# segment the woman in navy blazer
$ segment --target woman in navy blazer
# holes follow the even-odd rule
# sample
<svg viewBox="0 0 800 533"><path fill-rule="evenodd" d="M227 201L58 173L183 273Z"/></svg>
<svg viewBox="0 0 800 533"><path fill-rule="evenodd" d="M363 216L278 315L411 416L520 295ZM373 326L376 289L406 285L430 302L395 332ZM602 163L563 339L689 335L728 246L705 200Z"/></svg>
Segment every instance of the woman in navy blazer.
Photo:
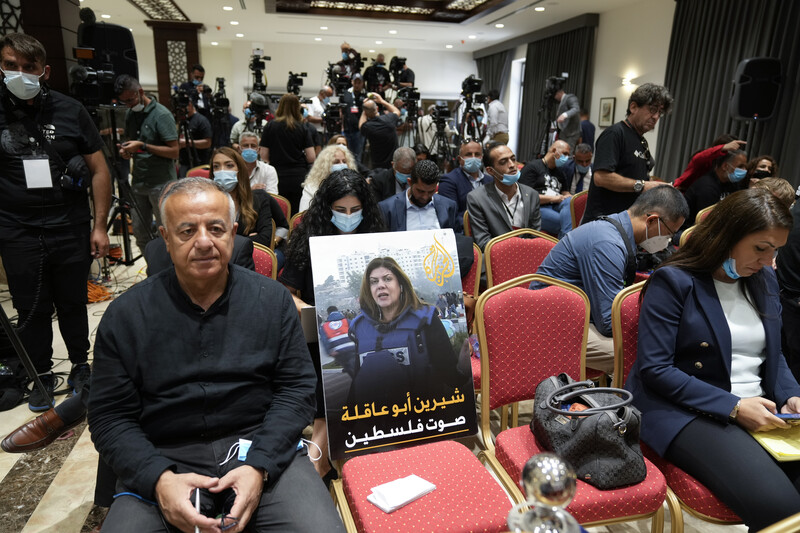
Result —
<svg viewBox="0 0 800 533"><path fill-rule="evenodd" d="M792 223L791 213L771 194L752 189L734 193L719 203L682 248L653 273L644 288L639 323L638 356L625 385L634 395L634 403L642 412L641 440L661 455L696 478L742 518L752 532L800 511L800 462L777 463L747 432L789 427L775 413L800 413L800 386L790 372L781 351L778 286L772 264L775 251L786 242ZM732 363L735 390L743 380L763 394L744 398L732 393ZM756 336L755 349L733 356L733 346L741 346L742 339ZM741 369L745 359L752 361L748 371ZM729 320L733 320L736 336L732 338ZM753 319L741 323L742 312ZM718 293L727 295L722 303Z"/></svg>

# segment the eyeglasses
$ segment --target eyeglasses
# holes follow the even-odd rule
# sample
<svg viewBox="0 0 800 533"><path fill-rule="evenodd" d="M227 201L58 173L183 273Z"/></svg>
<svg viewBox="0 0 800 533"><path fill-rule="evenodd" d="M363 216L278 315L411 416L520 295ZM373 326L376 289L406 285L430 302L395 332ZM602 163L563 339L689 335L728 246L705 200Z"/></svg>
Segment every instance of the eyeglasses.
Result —
<svg viewBox="0 0 800 533"><path fill-rule="evenodd" d="M460 144L463 145L471 143L476 143L480 145L481 141L478 139L477 139L469 137L461 139Z"/></svg>
<svg viewBox="0 0 800 533"><path fill-rule="evenodd" d="M220 519L220 530L225 531L234 527L238 524L238 518L232 516L226 515L219 515L216 517Z"/></svg>
<svg viewBox="0 0 800 533"><path fill-rule="evenodd" d="M132 105L134 101L138 101L139 97L138 93L136 94L130 98L126 99L119 98L118 100L122 103L126 105Z"/></svg>
<svg viewBox="0 0 800 533"><path fill-rule="evenodd" d="M657 216L658 218L659 223L663 224L668 231L671 235L675 235L676 231L671 228L664 220L662 216L656 213L651 213L646 216Z"/></svg>
<svg viewBox="0 0 800 533"><path fill-rule="evenodd" d="M663 106L655 105L649 105L648 108L650 114L654 115L659 114L660 116L664 116L665 110Z"/></svg>

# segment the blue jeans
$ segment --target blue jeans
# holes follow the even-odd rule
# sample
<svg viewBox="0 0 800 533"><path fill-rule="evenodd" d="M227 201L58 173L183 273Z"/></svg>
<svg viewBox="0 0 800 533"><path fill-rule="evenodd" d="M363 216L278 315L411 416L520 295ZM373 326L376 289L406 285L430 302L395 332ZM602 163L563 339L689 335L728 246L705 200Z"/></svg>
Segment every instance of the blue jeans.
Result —
<svg viewBox="0 0 800 533"><path fill-rule="evenodd" d="M567 198L556 204L549 204L540 206L540 210L542 226L542 230L548 233L555 234L561 238L572 229L570 206L570 198Z"/></svg>

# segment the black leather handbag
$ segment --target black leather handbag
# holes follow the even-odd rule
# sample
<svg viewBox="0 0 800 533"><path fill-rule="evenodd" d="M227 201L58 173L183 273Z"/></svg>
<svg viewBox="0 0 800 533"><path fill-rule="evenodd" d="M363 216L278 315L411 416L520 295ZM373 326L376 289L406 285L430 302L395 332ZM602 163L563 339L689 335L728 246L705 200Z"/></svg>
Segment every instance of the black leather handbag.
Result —
<svg viewBox="0 0 800 533"><path fill-rule="evenodd" d="M540 446L555 453L572 465L579 479L603 490L612 489L641 482L646 476L646 468L639 444L640 412L630 405L633 397L630 392L622 389L594 387L591 381L575 382L568 374L563 373L543 380L537 387L531 429Z"/></svg>

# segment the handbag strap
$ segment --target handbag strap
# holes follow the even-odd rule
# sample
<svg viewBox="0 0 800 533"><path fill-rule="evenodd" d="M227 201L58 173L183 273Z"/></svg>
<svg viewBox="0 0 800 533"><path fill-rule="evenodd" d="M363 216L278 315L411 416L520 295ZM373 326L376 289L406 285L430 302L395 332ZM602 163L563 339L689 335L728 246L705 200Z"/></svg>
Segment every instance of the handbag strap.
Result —
<svg viewBox="0 0 800 533"><path fill-rule="evenodd" d="M631 404L633 399L632 393L624 389L605 387L591 387L592 381L584 381L582 382L575 382L561 387L551 392L545 399L545 404L546 408L554 413L572 417L581 417L590 416L594 414L610 411L615 411ZM600 393L612 394L624 396L618 402L610 405L599 407L594 407L581 411L567 411L554 406L555 402L561 403L580 396ZM580 387L580 390L572 390Z"/></svg>

